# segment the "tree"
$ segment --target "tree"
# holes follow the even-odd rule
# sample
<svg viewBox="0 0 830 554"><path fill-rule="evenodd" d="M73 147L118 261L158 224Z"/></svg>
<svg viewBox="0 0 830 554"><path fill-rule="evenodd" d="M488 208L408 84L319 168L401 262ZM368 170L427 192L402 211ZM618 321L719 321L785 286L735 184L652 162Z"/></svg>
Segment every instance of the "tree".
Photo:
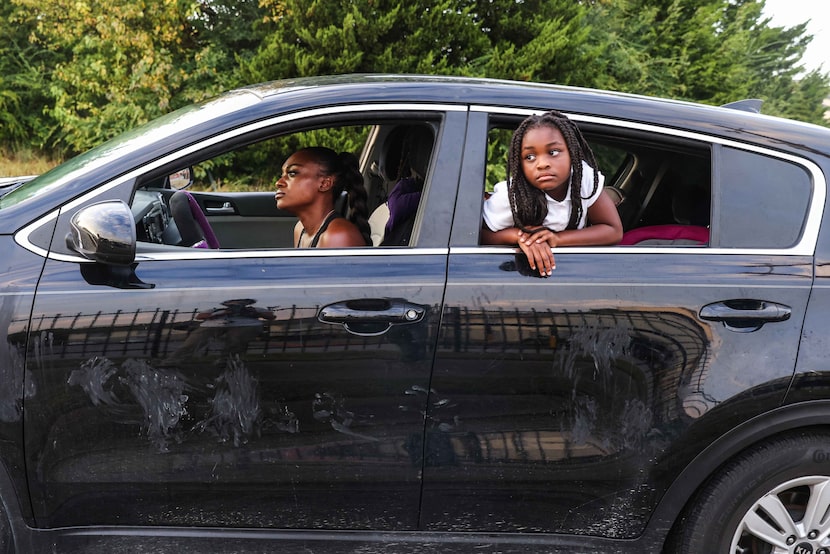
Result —
<svg viewBox="0 0 830 554"><path fill-rule="evenodd" d="M242 69L241 75L244 80L257 81L332 73L375 72L469 75L569 83L588 68L593 55L585 46L589 30L583 23L586 7L572 0L467 0L417 0L413 2L353 0L337 4L324 0L264 0L269 12L269 32L260 49Z"/></svg>
<svg viewBox="0 0 830 554"><path fill-rule="evenodd" d="M482 54L484 62L480 67L482 76L583 86L590 84L599 50L592 42L591 36L595 31L588 15L593 8L583 3L570 0L529 0L518 2L514 0L485 0L476 2L475 10L482 31L487 38L487 49Z"/></svg>
<svg viewBox="0 0 830 554"><path fill-rule="evenodd" d="M376 0L52 0L10 0L0 4L0 146L42 146L73 153L184 104L200 100L234 86L275 79L324 74L385 72L479 76L567 84L720 104L749 97L765 99L765 112L824 124L822 101L830 91L830 76L816 71L806 75L797 62L810 40L804 24L781 29L762 17L763 0Z"/></svg>
<svg viewBox="0 0 830 554"><path fill-rule="evenodd" d="M752 13L755 19L751 26L747 46L747 63L752 74L748 96L764 99L764 113L820 124L827 125L823 100L830 95L830 75L815 70L805 74L803 65L799 62L813 36L806 34L806 23L789 28L770 26L771 19L761 17L761 6L745 0L738 4Z"/></svg>
<svg viewBox="0 0 830 554"><path fill-rule="evenodd" d="M587 86L695 101L718 105L746 98L766 99L765 113L801 118L807 116L807 121L823 124L821 103L830 91L830 79L817 73L804 81L798 77L801 69L797 62L812 37L805 35L806 25L800 25L790 28L770 27L770 20L762 17L763 1L748 0L600 0L589 14L593 27L604 31L593 35L601 53L595 64L596 81ZM794 94L802 98L810 107L789 106L783 101Z"/></svg>
<svg viewBox="0 0 830 554"><path fill-rule="evenodd" d="M146 0L11 0L30 15L26 23L33 26L33 44L48 52L62 54L51 75L46 91L52 101L45 111L62 129L56 140L72 151L80 151L181 105L213 96L233 83L235 60L233 51L238 45L250 49L259 41L250 39L250 27L260 11L255 0L212 2L205 0L166 0L157 3Z"/></svg>
<svg viewBox="0 0 830 554"><path fill-rule="evenodd" d="M478 29L469 7L460 6L453 0L401 2L390 0L365 1L357 0L335 3L325 0L264 0L269 11L267 36L256 54L242 67L241 78L247 81L261 81L302 76L359 72L404 72L433 74L470 73L465 67L484 50L487 42Z"/></svg>
<svg viewBox="0 0 830 554"><path fill-rule="evenodd" d="M16 6L3 2L0 6L0 145L13 149L38 149L45 143L56 126L43 112L49 101L47 93L51 77L51 70L60 58L60 54L42 49L30 43L29 36L35 27L22 18Z"/></svg>

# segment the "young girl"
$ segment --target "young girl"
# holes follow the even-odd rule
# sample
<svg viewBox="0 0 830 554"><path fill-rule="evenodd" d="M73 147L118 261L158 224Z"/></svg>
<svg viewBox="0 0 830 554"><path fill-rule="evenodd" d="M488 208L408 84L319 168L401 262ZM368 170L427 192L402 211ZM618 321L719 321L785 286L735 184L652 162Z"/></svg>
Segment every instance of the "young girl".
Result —
<svg viewBox="0 0 830 554"><path fill-rule="evenodd" d="M277 207L297 216L298 222L294 231L294 242L298 248L366 246L370 244L370 229L368 221L367 195L356 157L348 152L338 153L326 147L308 147L295 152L285 162L276 184L275 200ZM351 216L347 219L337 215L335 209L335 200L343 191L347 191Z"/></svg>
<svg viewBox="0 0 830 554"><path fill-rule="evenodd" d="M513 135L508 157L508 180L497 184L492 195L484 202L484 223L482 227L482 243L487 244L517 245L525 254L532 269L538 270L541 276L550 276L555 265L551 247L571 245L612 245L621 241L623 229L616 207L610 198L602 194L603 176L598 170L594 155L576 125L560 112L551 111L543 114L530 116L522 122Z"/></svg>

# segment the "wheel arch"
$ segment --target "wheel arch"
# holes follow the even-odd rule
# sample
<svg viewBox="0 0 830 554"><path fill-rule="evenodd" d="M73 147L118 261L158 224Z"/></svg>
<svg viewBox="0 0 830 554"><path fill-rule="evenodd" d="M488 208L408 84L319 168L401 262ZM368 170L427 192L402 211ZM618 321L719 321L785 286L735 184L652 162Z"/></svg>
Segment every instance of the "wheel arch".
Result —
<svg viewBox="0 0 830 554"><path fill-rule="evenodd" d="M801 430L818 429L830 432L830 400L816 400L782 406L751 418L718 438L704 449L685 467L668 488L660 501L645 533L664 542L670 537L672 529L682 516L685 510L696 494L723 465L749 448L781 435Z"/></svg>
<svg viewBox="0 0 830 554"><path fill-rule="evenodd" d="M27 498L21 498L20 494L26 494L26 490L20 490L15 486L9 469L5 461L0 460L0 512L0 518L4 518L0 524L5 529L0 529L7 537L0 538L0 545L12 549L7 552L30 551L27 547L31 546L31 530L24 516L24 506L28 506ZM10 544L4 544L4 538L10 539Z"/></svg>

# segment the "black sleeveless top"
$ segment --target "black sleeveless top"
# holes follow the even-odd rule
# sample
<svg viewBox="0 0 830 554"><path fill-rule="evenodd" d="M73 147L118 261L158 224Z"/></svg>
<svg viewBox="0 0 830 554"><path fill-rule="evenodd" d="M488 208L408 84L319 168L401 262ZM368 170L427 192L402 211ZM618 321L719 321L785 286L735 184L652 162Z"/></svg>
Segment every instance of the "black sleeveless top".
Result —
<svg viewBox="0 0 830 554"><path fill-rule="evenodd" d="M339 217L333 210L324 220L322 224L313 237L310 245L308 246L311 248L317 247L320 237L327 228L331 222L333 220ZM303 228L298 239L297 248L300 248L301 242L303 237L305 233L305 229Z"/></svg>

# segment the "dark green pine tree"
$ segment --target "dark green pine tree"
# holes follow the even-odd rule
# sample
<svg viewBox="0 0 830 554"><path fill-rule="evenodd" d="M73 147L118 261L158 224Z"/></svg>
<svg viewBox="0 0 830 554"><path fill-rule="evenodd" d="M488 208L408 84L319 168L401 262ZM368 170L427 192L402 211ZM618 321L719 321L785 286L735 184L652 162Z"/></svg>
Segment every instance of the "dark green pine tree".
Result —
<svg viewBox="0 0 830 554"><path fill-rule="evenodd" d="M301 76L357 72L447 74L568 83L575 83L590 73L590 63L594 56L586 41L590 31L584 22L585 6L571 0L530 0L523 2L512 0L419 0L412 2L385 0L332 3L325 0L287 0L271 3L270 32L259 50L242 68L240 81L260 81Z"/></svg>
<svg viewBox="0 0 830 554"><path fill-rule="evenodd" d="M811 38L802 24L791 28L771 27L769 19L762 16L763 0L597 0L588 17L593 27L602 31L591 35L600 54L594 65L595 80L584 84L599 88L696 101L717 105L747 98L759 98L765 101L763 112L824 124L822 101L830 92L828 76L815 72L804 77L799 60Z"/></svg>

